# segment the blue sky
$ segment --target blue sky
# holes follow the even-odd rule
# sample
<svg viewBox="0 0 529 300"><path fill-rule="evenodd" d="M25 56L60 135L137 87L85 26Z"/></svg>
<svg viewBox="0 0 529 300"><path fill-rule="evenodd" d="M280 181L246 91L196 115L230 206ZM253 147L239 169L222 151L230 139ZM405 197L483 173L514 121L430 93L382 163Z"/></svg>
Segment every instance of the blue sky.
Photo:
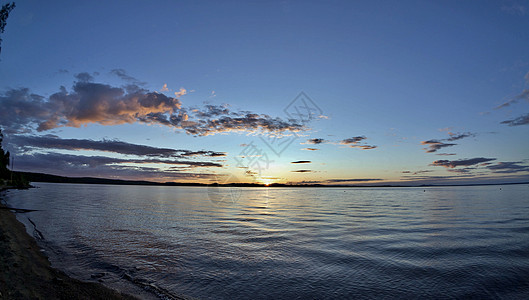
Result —
<svg viewBox="0 0 529 300"><path fill-rule="evenodd" d="M529 1L262 1L246 2L226 1L108 1L104 3L68 1L16 1L16 6L8 19L0 57L0 123L6 136L6 142L21 170L73 176L89 176L162 181L225 181L228 177L245 182L300 182L330 184L517 182L529 180L529 30ZM317 108L306 123L290 118L284 109L303 91ZM283 141L296 137L279 155L260 138L281 135ZM157 152L160 148L193 151L212 151L223 155L196 154L164 156ZM139 145L152 147L150 154L135 155L118 151L118 140L132 149ZM132 102L138 97L163 96L162 106L152 107ZM207 133L193 134L195 123L210 124L224 118L223 123ZM184 123L165 123L153 114L190 116ZM59 121L39 132L36 127L54 117ZM126 116L115 105L121 101L130 104ZM152 157L174 160L175 164L152 162ZM212 113L208 106L227 109L223 114ZM257 155L241 157L249 148L249 144ZM196 162L215 162L215 167L200 165ZM125 96L111 93L119 89ZM318 145L310 139L323 139ZM88 141L99 141L96 147Z"/></svg>

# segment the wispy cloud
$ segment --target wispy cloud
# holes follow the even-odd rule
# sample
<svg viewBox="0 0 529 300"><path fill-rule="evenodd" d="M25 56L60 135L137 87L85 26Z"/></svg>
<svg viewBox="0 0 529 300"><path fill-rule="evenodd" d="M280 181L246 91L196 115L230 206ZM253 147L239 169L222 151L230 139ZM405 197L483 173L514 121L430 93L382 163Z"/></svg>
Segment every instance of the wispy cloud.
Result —
<svg viewBox="0 0 529 300"><path fill-rule="evenodd" d="M16 147L21 151L28 151L36 148L43 149L87 150L110 152L128 155L168 158L178 158L199 156L212 157L224 157L227 153L214 151L202 150L196 151L180 149L160 148L143 145L133 144L117 140L105 140L75 139L63 139L48 135L44 136L24 135L8 135L8 142L12 145Z"/></svg>
<svg viewBox="0 0 529 300"><path fill-rule="evenodd" d="M510 126L516 126L525 125L529 124L529 113L524 115L523 115L514 119L503 121L502 120L501 124L506 124Z"/></svg>
<svg viewBox="0 0 529 300"><path fill-rule="evenodd" d="M523 165L523 162L519 161L515 161L517 162L498 162L497 164L488 166L486 167L494 172L492 173L511 173L524 172L528 172L529 170L529 166L527 165Z"/></svg>
<svg viewBox="0 0 529 300"><path fill-rule="evenodd" d="M347 145L352 148L358 148L364 150L369 150L377 148L378 147L373 145L359 144L363 141L367 139L367 137L363 136L355 136L355 137L344 139L339 142L339 144L346 145Z"/></svg>
<svg viewBox="0 0 529 300"><path fill-rule="evenodd" d="M42 172L56 175L77 176L85 176L105 178L116 178L138 180L147 178L154 181L181 180L190 180L214 178L217 175L213 173L197 172L185 172L199 166L183 162L154 160L153 162L131 160L97 156L68 155L56 153L36 153L34 154L26 154L18 156L17 169L21 171ZM151 163L172 164L176 166L167 169L155 167L151 167ZM143 165L149 163L148 167Z"/></svg>
<svg viewBox="0 0 529 300"><path fill-rule="evenodd" d="M524 16L529 13L529 8L519 3L513 3L510 5L505 5L501 7L502 10L510 14L522 16Z"/></svg>
<svg viewBox="0 0 529 300"><path fill-rule="evenodd" d="M461 133L456 133L448 131L449 138L441 139L440 140L436 139L431 140L421 141L421 145L427 145L428 147L423 149L428 153L434 153L443 148L449 147L457 145L456 143L447 143L443 141L447 141L450 142L454 141L464 139L462 138L473 137L477 135L474 133L469 132ZM450 130L448 129L443 129L443 131ZM449 154L444 154L447 155Z"/></svg>
<svg viewBox="0 0 529 300"><path fill-rule="evenodd" d="M137 79L127 74L127 72L123 69L114 69L110 71L110 73L116 76L125 81L139 85L143 85L146 83L142 82L141 82Z"/></svg>
<svg viewBox="0 0 529 300"><path fill-rule="evenodd" d="M435 166L442 166L446 168L454 168L464 166L462 167L477 165L479 164L496 160L495 158L487 158L479 157L477 158L468 159L452 160L437 160L435 161L430 165Z"/></svg>
<svg viewBox="0 0 529 300"><path fill-rule="evenodd" d="M358 148L362 150L370 150L378 148L376 147L378 146L370 145L350 145L351 148Z"/></svg>
<svg viewBox="0 0 529 300"><path fill-rule="evenodd" d="M427 141L421 141L421 145L427 145L428 147L423 149L428 153L433 153L443 148L458 145L454 143L444 143L438 140L429 140Z"/></svg>
<svg viewBox="0 0 529 300"><path fill-rule="evenodd" d="M311 161L307 161L303 160L304 161L298 161L290 162L293 164L303 164L312 163Z"/></svg>
<svg viewBox="0 0 529 300"><path fill-rule="evenodd" d="M351 178L347 179L330 179L324 181L326 182L331 183L335 183L352 182L364 182L377 181L381 181L384 179L376 178Z"/></svg>
<svg viewBox="0 0 529 300"><path fill-rule="evenodd" d="M321 149L313 148L302 148L301 150L313 151L317 151Z"/></svg>
<svg viewBox="0 0 529 300"><path fill-rule="evenodd" d="M291 172L298 173L306 173L315 172L312 170L302 169L304 170L296 170Z"/></svg>

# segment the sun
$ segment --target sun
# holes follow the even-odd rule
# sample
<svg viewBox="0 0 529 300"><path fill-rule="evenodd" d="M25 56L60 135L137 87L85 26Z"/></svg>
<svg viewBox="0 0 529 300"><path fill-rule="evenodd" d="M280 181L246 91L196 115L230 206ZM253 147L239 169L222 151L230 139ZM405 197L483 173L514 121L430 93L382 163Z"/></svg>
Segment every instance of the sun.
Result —
<svg viewBox="0 0 529 300"><path fill-rule="evenodd" d="M269 178L261 178L261 183L268 187L269 185L270 187L270 184L274 183L274 180Z"/></svg>

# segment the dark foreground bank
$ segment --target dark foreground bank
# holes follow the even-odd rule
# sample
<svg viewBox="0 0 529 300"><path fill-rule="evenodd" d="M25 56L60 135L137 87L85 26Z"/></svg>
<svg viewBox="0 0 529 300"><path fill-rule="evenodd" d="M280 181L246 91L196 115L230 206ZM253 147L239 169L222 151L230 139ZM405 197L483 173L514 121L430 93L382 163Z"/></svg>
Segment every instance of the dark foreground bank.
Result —
<svg viewBox="0 0 529 300"><path fill-rule="evenodd" d="M56 269L51 268L49 261L41 252L34 239L28 235L23 224L18 221L12 212L0 203L0 299L137 299L129 295L123 294L95 283L82 282L71 278Z"/></svg>

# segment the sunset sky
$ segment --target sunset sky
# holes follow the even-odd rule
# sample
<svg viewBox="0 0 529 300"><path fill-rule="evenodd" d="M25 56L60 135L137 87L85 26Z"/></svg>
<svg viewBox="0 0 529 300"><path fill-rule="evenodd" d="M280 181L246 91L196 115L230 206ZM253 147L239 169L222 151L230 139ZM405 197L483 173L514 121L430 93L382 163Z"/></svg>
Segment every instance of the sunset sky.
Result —
<svg viewBox="0 0 529 300"><path fill-rule="evenodd" d="M20 1L7 20L0 56L0 126L5 136L4 147L12 152L15 170L59 175L186 182L228 182L350 184L455 184L529 181L529 1L109 1Z"/></svg>

